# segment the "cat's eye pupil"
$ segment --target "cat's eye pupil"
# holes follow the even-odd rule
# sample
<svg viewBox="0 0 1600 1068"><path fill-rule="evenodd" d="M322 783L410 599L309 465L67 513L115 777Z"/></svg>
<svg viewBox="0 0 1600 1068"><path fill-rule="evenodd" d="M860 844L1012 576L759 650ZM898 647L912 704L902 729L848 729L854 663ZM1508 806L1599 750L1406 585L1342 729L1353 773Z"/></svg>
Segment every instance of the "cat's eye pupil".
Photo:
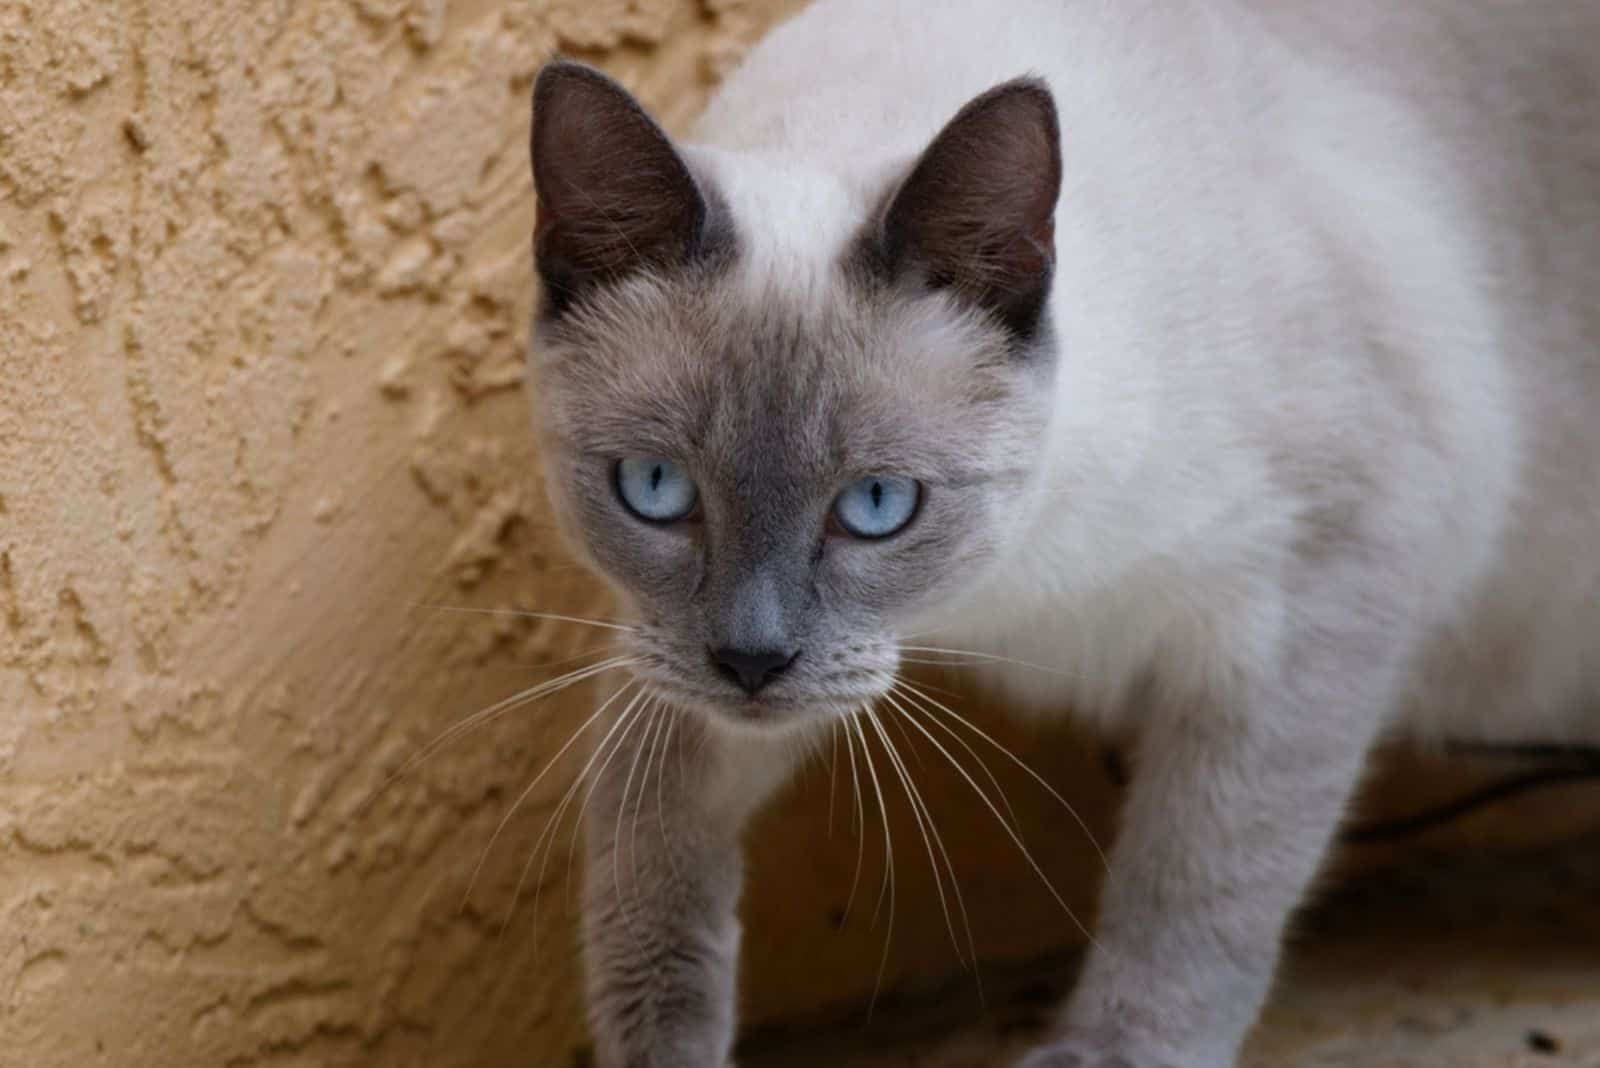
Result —
<svg viewBox="0 0 1600 1068"><path fill-rule="evenodd" d="M835 522L847 533L863 539L881 539L896 533L907 526L917 511L921 495L921 487L915 480L899 476L869 476L845 488L835 500L833 511Z"/></svg>
<svg viewBox="0 0 1600 1068"><path fill-rule="evenodd" d="M683 519L692 511L697 499L697 488L685 469L672 461L653 457L626 457L615 465L614 480L617 494L626 508L636 516L652 523L670 523Z"/></svg>

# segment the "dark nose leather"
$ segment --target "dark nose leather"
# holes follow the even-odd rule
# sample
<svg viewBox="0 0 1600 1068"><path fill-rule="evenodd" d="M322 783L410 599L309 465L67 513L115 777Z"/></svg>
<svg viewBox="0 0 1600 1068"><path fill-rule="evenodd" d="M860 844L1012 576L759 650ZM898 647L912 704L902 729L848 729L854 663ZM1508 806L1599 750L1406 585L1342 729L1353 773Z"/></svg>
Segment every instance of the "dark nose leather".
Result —
<svg viewBox="0 0 1600 1068"><path fill-rule="evenodd" d="M753 695L776 676L782 673L797 657L799 653L768 650L754 650L725 647L711 650L712 660L720 672L734 681L748 694Z"/></svg>

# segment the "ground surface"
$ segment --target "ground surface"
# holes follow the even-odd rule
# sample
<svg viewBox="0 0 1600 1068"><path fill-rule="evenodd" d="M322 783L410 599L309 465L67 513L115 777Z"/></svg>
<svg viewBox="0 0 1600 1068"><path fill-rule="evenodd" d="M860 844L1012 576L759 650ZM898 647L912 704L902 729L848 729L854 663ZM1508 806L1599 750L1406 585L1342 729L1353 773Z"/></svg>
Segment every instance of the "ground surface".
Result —
<svg viewBox="0 0 1600 1068"><path fill-rule="evenodd" d="M1561 849L1521 855L1449 854L1421 858L1332 894L1304 920L1268 1013L1245 1055L1247 1068L1600 1068L1600 839ZM987 1008L977 1001L971 980L877 1007L871 1019L755 1038L740 1059L743 1068L1003 1068L1037 1036L1073 975L1074 961L1056 960L984 972Z"/></svg>

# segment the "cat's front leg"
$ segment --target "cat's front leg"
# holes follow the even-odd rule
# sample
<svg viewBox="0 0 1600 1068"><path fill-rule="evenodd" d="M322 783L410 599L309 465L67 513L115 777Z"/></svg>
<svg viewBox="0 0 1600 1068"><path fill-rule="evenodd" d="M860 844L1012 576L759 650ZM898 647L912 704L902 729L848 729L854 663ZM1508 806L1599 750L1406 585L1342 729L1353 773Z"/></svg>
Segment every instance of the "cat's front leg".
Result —
<svg viewBox="0 0 1600 1068"><path fill-rule="evenodd" d="M791 753L770 742L724 735L696 714L669 710L627 735L598 775L586 817L583 930L589 1012L598 1068L723 1068L734 1040L739 927L736 912L742 877L739 836L748 817L792 771Z"/></svg>
<svg viewBox="0 0 1600 1068"><path fill-rule="evenodd" d="M1164 713L1148 724L1121 834L1113 854L1094 944L1055 1041L1025 1057L1016 1068L1226 1068L1232 1064L1269 991L1285 924L1313 878L1355 784L1392 692L1404 643L1383 630L1344 638L1313 627L1283 649L1281 677L1243 681L1231 702L1199 700Z"/></svg>

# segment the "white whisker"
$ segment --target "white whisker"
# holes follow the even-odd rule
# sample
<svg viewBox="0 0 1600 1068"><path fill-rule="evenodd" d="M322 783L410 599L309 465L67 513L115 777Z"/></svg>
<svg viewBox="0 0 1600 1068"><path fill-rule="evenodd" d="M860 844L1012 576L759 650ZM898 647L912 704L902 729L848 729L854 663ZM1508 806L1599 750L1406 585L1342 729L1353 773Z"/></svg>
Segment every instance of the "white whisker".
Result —
<svg viewBox="0 0 1600 1068"><path fill-rule="evenodd" d="M984 760L961 735L942 720L924 711L928 717L928 721L945 733L970 756L974 759L989 781L1004 806L1013 825L1020 828L1020 822L1002 785ZM912 697L901 680L891 680L891 692L907 697L908 704L912 702ZM918 708L913 703L912 710L917 712Z"/></svg>
<svg viewBox="0 0 1600 1068"><path fill-rule="evenodd" d="M680 740L677 746L677 763L679 774L679 784L688 782L688 776L684 753L684 741ZM678 716L678 722L683 722L685 718L682 708L668 699L666 703ZM708 736L710 732L701 727L702 740ZM696 754L701 750L697 745Z"/></svg>
<svg viewBox="0 0 1600 1068"><path fill-rule="evenodd" d="M843 732L848 756L855 803L855 829L858 845L855 869L848 898L841 921L841 926L848 922L859 885L863 867L866 834L865 825L865 815L858 766L855 753L855 742L850 729L850 719L842 720ZM859 714L859 710L850 716Z"/></svg>
<svg viewBox="0 0 1600 1068"><path fill-rule="evenodd" d="M593 656L611 651L614 647L606 643L572 655L553 660L539 661L514 661L520 666L536 670L547 670L578 662Z"/></svg>
<svg viewBox="0 0 1600 1068"><path fill-rule="evenodd" d="M891 948L895 911L895 880L892 836L884 794L876 772L864 730L857 719L851 722L862 746L863 762L867 767L879 807L885 838L885 876L869 928L874 928L883 906L885 895L888 895L888 920L884 947L868 1011L869 1019L879 993L886 970Z"/></svg>
<svg viewBox="0 0 1600 1068"><path fill-rule="evenodd" d="M622 793L617 805L616 823L613 835L613 879L618 908L626 916L627 910L620 884L622 830L626 807L633 780L645 752L646 743L659 721L659 705L651 698L641 710L641 716L645 717L645 726L634 752ZM635 864L635 877L637 856L636 851L632 859ZM635 878L634 889L637 894L637 883ZM634 827L636 832L637 823L635 818Z"/></svg>
<svg viewBox="0 0 1600 1068"><path fill-rule="evenodd" d="M1105 853L1088 824L1072 805L1046 780L1012 751L968 719L925 693L913 684L902 680L902 692L914 697L951 717L997 750L1049 793L1074 821L1083 832L1098 856L1104 870L1109 874L1110 866Z"/></svg>
<svg viewBox="0 0 1600 1068"><path fill-rule="evenodd" d="M837 778L838 727L837 721L830 722L831 752L829 764L829 801L827 827L827 837L831 842L833 831L835 809Z"/></svg>
<svg viewBox="0 0 1600 1068"><path fill-rule="evenodd" d="M658 699L655 704L652 723L645 736L649 739L649 751L644 762L644 777L641 781L639 794L636 800L630 835L631 866L635 898L638 894L638 826L645 793L655 760L656 749L670 721L670 716ZM641 749L645 743L641 738Z"/></svg>
<svg viewBox="0 0 1600 1068"><path fill-rule="evenodd" d="M585 625L629 633L636 632L637 627L619 622L562 614L519 609L441 605L417 601L411 601L412 606L433 610L458 613L495 615L528 618Z"/></svg>
<svg viewBox="0 0 1600 1068"><path fill-rule="evenodd" d="M573 872L576 853L585 815L604 778L605 773L611 762L620 753L637 722L645 719L645 714L652 709L657 699L655 695L643 689L640 696L645 700L637 713L631 717L632 721L619 737L610 754L600 766L591 780L575 818L573 835L569 844L565 882L569 888L574 885Z"/></svg>
<svg viewBox="0 0 1600 1068"><path fill-rule="evenodd" d="M668 753L675 739L682 746L677 730L682 717L675 708L667 705L667 713L670 718L666 730L666 737L662 747L660 764L656 784L657 806L657 821L664 853L675 880L681 881L682 875L677 866L671 843L668 837L665 818L666 807L663 792L663 784L667 774L667 765ZM680 748L680 773L682 768ZM680 774L680 788L683 780Z"/></svg>
<svg viewBox="0 0 1600 1068"><path fill-rule="evenodd" d="M589 773L615 735L627 725L630 729L635 716L635 710L647 692L640 683L640 689L630 699L565 792L554 813L536 841L518 878L511 905L513 910L534 861L538 856L547 837L549 841L545 847L535 891L534 912L538 913L549 858L565 813L578 793L589 780ZM622 746L623 738L619 737L612 748L611 757ZM601 774L610 760L608 756L601 768ZM620 691L608 703L624 692ZM570 870L567 883L570 888ZM535 925L535 939L538 932Z"/></svg>
<svg viewBox="0 0 1600 1068"><path fill-rule="evenodd" d="M501 700L469 716L442 732L409 758L379 786L377 790L356 809L355 816L359 816L396 781L416 768L440 748L456 738L516 708L542 699L578 683L616 669L631 666L641 661L631 657L617 656L597 664L586 666L529 688Z"/></svg>
<svg viewBox="0 0 1600 1068"><path fill-rule="evenodd" d="M943 753L957 772L964 779L994 816L1019 850L1026 861L1041 881L1048 892L1090 944L1099 947L1093 934L1082 922L1057 890L1016 831L1005 820L998 809L972 777L916 719L907 720Z"/></svg>
<svg viewBox="0 0 1600 1068"><path fill-rule="evenodd" d="M1080 677L1074 673L1020 659L970 650L964 650L941 647L913 645L901 645L899 649L909 652L936 654L943 656L968 658L972 663L957 660L935 659L922 659L911 662L953 667L966 666L977 666L981 663L1017 666L1069 678Z"/></svg>
<svg viewBox="0 0 1600 1068"><path fill-rule="evenodd" d="M912 751L919 768L926 768L922 761L921 754L916 749L910 737L906 732L904 728L895 717L890 717L889 722L894 725L901 737L906 743L907 747ZM874 715L875 710L871 710L868 715Z"/></svg>
<svg viewBox="0 0 1600 1068"><path fill-rule="evenodd" d="M896 752L877 715L869 713L868 718L884 743L890 760L906 792L916 822L923 838L941 907L958 961L963 967L967 966L949 907L943 885L943 879L934 852L934 843L949 875L952 890L961 914L970 949L973 974L977 975L977 954L970 927L970 922L953 865L936 826L931 813L912 779L902 756ZM891 696L890 704L896 704Z"/></svg>
<svg viewBox="0 0 1600 1068"><path fill-rule="evenodd" d="M568 740L518 796L499 822L480 856L464 893L462 907L466 907L488 857L494 845L514 814L544 778L577 742L594 722L602 716L608 707L635 683L627 682L608 698L576 729Z"/></svg>
<svg viewBox="0 0 1600 1068"><path fill-rule="evenodd" d="M930 691L952 698L959 698L965 695L944 687L935 686L923 680L920 684ZM900 657L900 664L950 666L948 662L929 660L917 660L912 658Z"/></svg>

